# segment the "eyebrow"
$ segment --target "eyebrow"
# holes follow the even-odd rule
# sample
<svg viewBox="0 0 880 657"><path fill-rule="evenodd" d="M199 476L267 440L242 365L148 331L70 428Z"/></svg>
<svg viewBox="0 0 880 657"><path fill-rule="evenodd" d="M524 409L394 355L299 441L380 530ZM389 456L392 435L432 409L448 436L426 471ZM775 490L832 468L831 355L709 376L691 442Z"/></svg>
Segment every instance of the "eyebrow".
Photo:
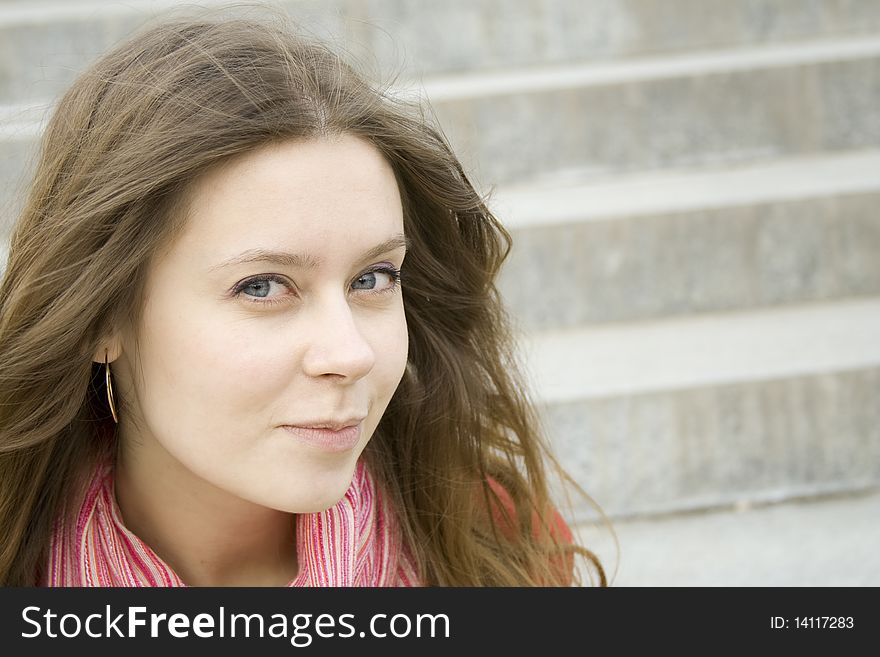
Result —
<svg viewBox="0 0 880 657"><path fill-rule="evenodd" d="M256 262L267 262L291 268L310 269L317 269L321 264L322 260L307 254L299 254L283 251L270 250L259 248L251 249L210 268L211 272L231 266ZM368 260L393 250L403 247L409 249L411 242L404 234L397 234L364 252L360 260Z"/></svg>

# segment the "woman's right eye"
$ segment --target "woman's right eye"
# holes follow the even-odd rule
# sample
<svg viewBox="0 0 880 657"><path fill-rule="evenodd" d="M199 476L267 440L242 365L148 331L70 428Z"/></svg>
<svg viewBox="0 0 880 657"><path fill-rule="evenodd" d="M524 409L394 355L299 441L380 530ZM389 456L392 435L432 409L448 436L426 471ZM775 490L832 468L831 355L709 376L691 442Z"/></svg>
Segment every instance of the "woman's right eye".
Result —
<svg viewBox="0 0 880 657"><path fill-rule="evenodd" d="M263 275L242 281L235 289L235 296L241 296L254 303L266 304L277 303L284 300L277 295L270 296L274 284L285 288L289 288L289 286L283 278L273 275Z"/></svg>

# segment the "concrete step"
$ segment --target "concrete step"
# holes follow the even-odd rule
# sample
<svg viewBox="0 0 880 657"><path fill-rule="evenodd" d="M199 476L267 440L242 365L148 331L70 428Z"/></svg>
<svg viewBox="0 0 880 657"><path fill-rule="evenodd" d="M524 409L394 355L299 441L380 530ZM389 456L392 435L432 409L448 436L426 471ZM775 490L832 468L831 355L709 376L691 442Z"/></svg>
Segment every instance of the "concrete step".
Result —
<svg viewBox="0 0 880 657"><path fill-rule="evenodd" d="M880 586L880 522L880 489L873 488L858 493L796 500L785 503L756 507L745 504L708 513L682 514L615 522L614 526L619 542L619 553L609 532L595 523L574 528L580 539L600 556L610 576L617 568L614 586L755 586L842 586L847 587Z"/></svg>
<svg viewBox="0 0 880 657"><path fill-rule="evenodd" d="M524 330L535 331L708 312L735 310L880 293L880 150L825 154L736 167L623 176L587 184L534 185L496 188L489 205L513 235L514 245L498 282L502 295Z"/></svg>
<svg viewBox="0 0 880 657"><path fill-rule="evenodd" d="M408 76L609 59L683 50L742 46L858 34L880 29L880 7L873 1L840 2L835 0L752 0L743 3L726 0L552 0L448 0L442 3L427 3L416 0L290 0L272 3L283 7L311 34L333 40L359 60L385 74L404 69ZM0 3L0 104L30 99L56 96L88 62L148 19L171 7L181 10L181 5L219 5L223 0L203 0L186 4L169 0L129 0L122 2L55 0L32 0Z"/></svg>
<svg viewBox="0 0 880 657"><path fill-rule="evenodd" d="M608 63L428 78L421 91L429 99L447 136L478 186L554 178L567 172L587 180L627 171L706 166L880 145L880 34L857 39L777 45L743 50L705 52Z"/></svg>
<svg viewBox="0 0 880 657"><path fill-rule="evenodd" d="M520 354L530 390L556 454L575 479L612 515L625 516L710 507L742 500L763 501L880 485L880 309L880 297L665 320L520 335Z"/></svg>
<svg viewBox="0 0 880 657"><path fill-rule="evenodd" d="M395 40L376 31L373 48L383 66L390 68L401 59L398 49L413 69L427 75L445 72L456 72L613 59L684 50L743 46L864 33L880 29L880 7L869 1L842 3L831 0L751 0L747 2L724 0L568 0L452 0L441 3L427 3L416 0L369 2L362 19L377 24Z"/></svg>
<svg viewBox="0 0 880 657"><path fill-rule="evenodd" d="M89 63L151 18L182 3L165 0L128 0L124 2L37 0L0 5L0 104L15 104L54 98L67 88ZM200 0L199 4L207 6L220 4L222 0Z"/></svg>
<svg viewBox="0 0 880 657"><path fill-rule="evenodd" d="M5 242L12 224L22 208L27 188L31 181L37 153L37 135L31 126L4 124L2 120L3 108L0 108L0 242Z"/></svg>

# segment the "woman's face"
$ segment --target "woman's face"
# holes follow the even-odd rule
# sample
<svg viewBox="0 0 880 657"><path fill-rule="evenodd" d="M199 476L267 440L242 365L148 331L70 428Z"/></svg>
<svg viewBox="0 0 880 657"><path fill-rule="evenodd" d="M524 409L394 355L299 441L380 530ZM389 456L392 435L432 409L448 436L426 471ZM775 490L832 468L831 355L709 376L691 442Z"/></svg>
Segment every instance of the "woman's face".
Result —
<svg viewBox="0 0 880 657"><path fill-rule="evenodd" d="M150 264L142 323L122 334L120 356L111 369L128 406L119 423L123 448L132 454L125 467L151 467L201 489L209 485L263 506L295 513L321 511L339 500L349 485L358 458L373 433L405 371L408 343L403 297L394 276L405 258L401 201L392 169L373 146L350 135L323 140L283 142L254 151L204 175L192 189L192 216L180 237ZM351 420L360 425L354 436L310 436L284 426Z"/></svg>

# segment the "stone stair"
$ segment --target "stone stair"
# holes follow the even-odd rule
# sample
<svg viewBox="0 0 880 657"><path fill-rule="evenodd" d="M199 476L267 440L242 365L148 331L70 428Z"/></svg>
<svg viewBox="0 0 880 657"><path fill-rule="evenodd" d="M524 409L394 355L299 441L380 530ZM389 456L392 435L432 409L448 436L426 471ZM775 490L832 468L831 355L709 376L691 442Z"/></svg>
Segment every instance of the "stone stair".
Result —
<svg viewBox="0 0 880 657"><path fill-rule="evenodd" d="M611 517L624 518L867 489L880 484L880 145L880 3L869 0L452 0L441 3L407 0L299 0L279 3L317 36L333 40L385 80L397 74L396 90L426 97L473 180L515 239L499 283L521 335L523 360L546 429L564 465ZM54 98L94 56L172 2L28 2L0 1L0 201L5 226L15 215L36 139ZM587 507L576 520L592 517Z"/></svg>

